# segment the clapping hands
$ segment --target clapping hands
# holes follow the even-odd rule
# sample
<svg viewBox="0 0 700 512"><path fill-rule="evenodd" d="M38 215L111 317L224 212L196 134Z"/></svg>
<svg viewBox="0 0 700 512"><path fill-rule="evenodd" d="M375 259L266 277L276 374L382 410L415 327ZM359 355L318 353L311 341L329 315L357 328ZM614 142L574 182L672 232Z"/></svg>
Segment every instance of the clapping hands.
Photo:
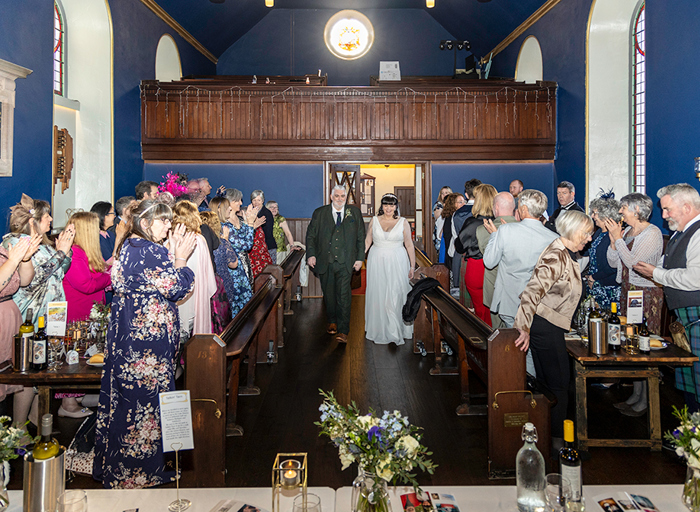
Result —
<svg viewBox="0 0 700 512"><path fill-rule="evenodd" d="M8 250L8 260L13 261L17 266L21 262L29 262L41 243L42 239L41 235L36 234L29 237L23 237L19 239L17 243Z"/></svg>
<svg viewBox="0 0 700 512"><path fill-rule="evenodd" d="M70 223L58 237L56 241L56 249L66 254L70 251L74 240L75 234L75 226Z"/></svg>
<svg viewBox="0 0 700 512"><path fill-rule="evenodd" d="M168 237L169 242L169 246L174 255L176 260L187 260L194 250L196 243L196 234L193 232L186 232L185 224L178 224L177 227L171 230Z"/></svg>

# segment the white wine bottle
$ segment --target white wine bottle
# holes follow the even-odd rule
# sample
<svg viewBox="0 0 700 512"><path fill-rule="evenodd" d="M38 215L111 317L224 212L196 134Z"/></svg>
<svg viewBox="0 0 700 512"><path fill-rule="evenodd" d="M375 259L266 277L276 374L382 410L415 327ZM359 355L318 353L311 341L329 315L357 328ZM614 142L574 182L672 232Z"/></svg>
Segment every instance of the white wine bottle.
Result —
<svg viewBox="0 0 700 512"><path fill-rule="evenodd" d="M564 420L564 440L566 444L559 452L560 472L563 477L569 480L571 487L570 510L579 510L578 504L582 501L581 459L577 451L574 447L574 423L570 420Z"/></svg>
<svg viewBox="0 0 700 512"><path fill-rule="evenodd" d="M41 440L36 443L33 449L32 453L34 460L46 460L54 457L59 454L59 445L57 441L51 437L53 420L52 414L45 414L42 416L41 427Z"/></svg>

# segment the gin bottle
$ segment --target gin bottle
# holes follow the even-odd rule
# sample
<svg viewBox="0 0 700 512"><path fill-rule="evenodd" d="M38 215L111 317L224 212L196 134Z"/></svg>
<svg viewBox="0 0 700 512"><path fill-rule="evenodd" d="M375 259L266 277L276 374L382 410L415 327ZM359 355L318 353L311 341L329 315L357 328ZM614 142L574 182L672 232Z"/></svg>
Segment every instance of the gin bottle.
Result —
<svg viewBox="0 0 700 512"><path fill-rule="evenodd" d="M522 437L524 444L517 454L516 462L517 506L519 512L542 512L545 508L544 492L545 486L545 463L542 455L536 446L537 438L537 432L535 426L528 422L523 426Z"/></svg>

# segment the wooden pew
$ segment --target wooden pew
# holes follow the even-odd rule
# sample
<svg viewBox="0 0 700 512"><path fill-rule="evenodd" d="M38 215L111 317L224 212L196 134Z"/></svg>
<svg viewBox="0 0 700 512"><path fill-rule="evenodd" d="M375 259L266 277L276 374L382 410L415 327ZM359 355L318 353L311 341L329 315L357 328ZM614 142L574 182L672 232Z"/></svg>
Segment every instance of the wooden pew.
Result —
<svg viewBox="0 0 700 512"><path fill-rule="evenodd" d="M431 277L439 281L443 288L449 289L449 271L444 264L433 264L426 254L419 241L415 243L416 267L414 274L414 281L424 277ZM421 342L426 353L434 353L435 349L433 343L434 337L430 310L426 304L422 302L421 307L414 323L414 340L413 349L414 353L420 353L420 344Z"/></svg>
<svg viewBox="0 0 700 512"><path fill-rule="evenodd" d="M518 336L517 329L492 330L487 324L470 312L440 286L423 294L423 300L430 313L436 364L430 375L443 375L458 374L460 381L460 403L455 412L460 415L488 414L489 478L513 477L517 452L522 445L521 435L522 425L530 420L537 427L539 438L538 447L548 461L551 443L550 428L550 400L545 395L528 390L525 363L525 353L516 348L514 343ZM451 371L444 369L442 352L440 346L442 339L452 346L457 354L457 368ZM469 378L471 372L486 386L487 392L484 404L474 404L475 399L485 397L471 392Z"/></svg>
<svg viewBox="0 0 700 512"><path fill-rule="evenodd" d="M305 250L294 250L289 253L281 265L285 282L284 303L284 315L292 315L294 314L291 308L291 300L293 293L293 288L295 281L298 285L298 279L295 278L301 265L304 260Z"/></svg>

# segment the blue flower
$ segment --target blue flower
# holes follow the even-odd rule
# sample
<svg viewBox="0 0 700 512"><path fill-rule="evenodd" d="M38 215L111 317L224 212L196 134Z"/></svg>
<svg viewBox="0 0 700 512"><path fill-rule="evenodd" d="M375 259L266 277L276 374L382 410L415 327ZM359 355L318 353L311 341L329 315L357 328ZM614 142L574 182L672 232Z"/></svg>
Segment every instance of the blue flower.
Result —
<svg viewBox="0 0 700 512"><path fill-rule="evenodd" d="M368 432L368 438L370 442L376 441L377 442L381 443L381 439L382 437L380 428L377 426L372 426Z"/></svg>

